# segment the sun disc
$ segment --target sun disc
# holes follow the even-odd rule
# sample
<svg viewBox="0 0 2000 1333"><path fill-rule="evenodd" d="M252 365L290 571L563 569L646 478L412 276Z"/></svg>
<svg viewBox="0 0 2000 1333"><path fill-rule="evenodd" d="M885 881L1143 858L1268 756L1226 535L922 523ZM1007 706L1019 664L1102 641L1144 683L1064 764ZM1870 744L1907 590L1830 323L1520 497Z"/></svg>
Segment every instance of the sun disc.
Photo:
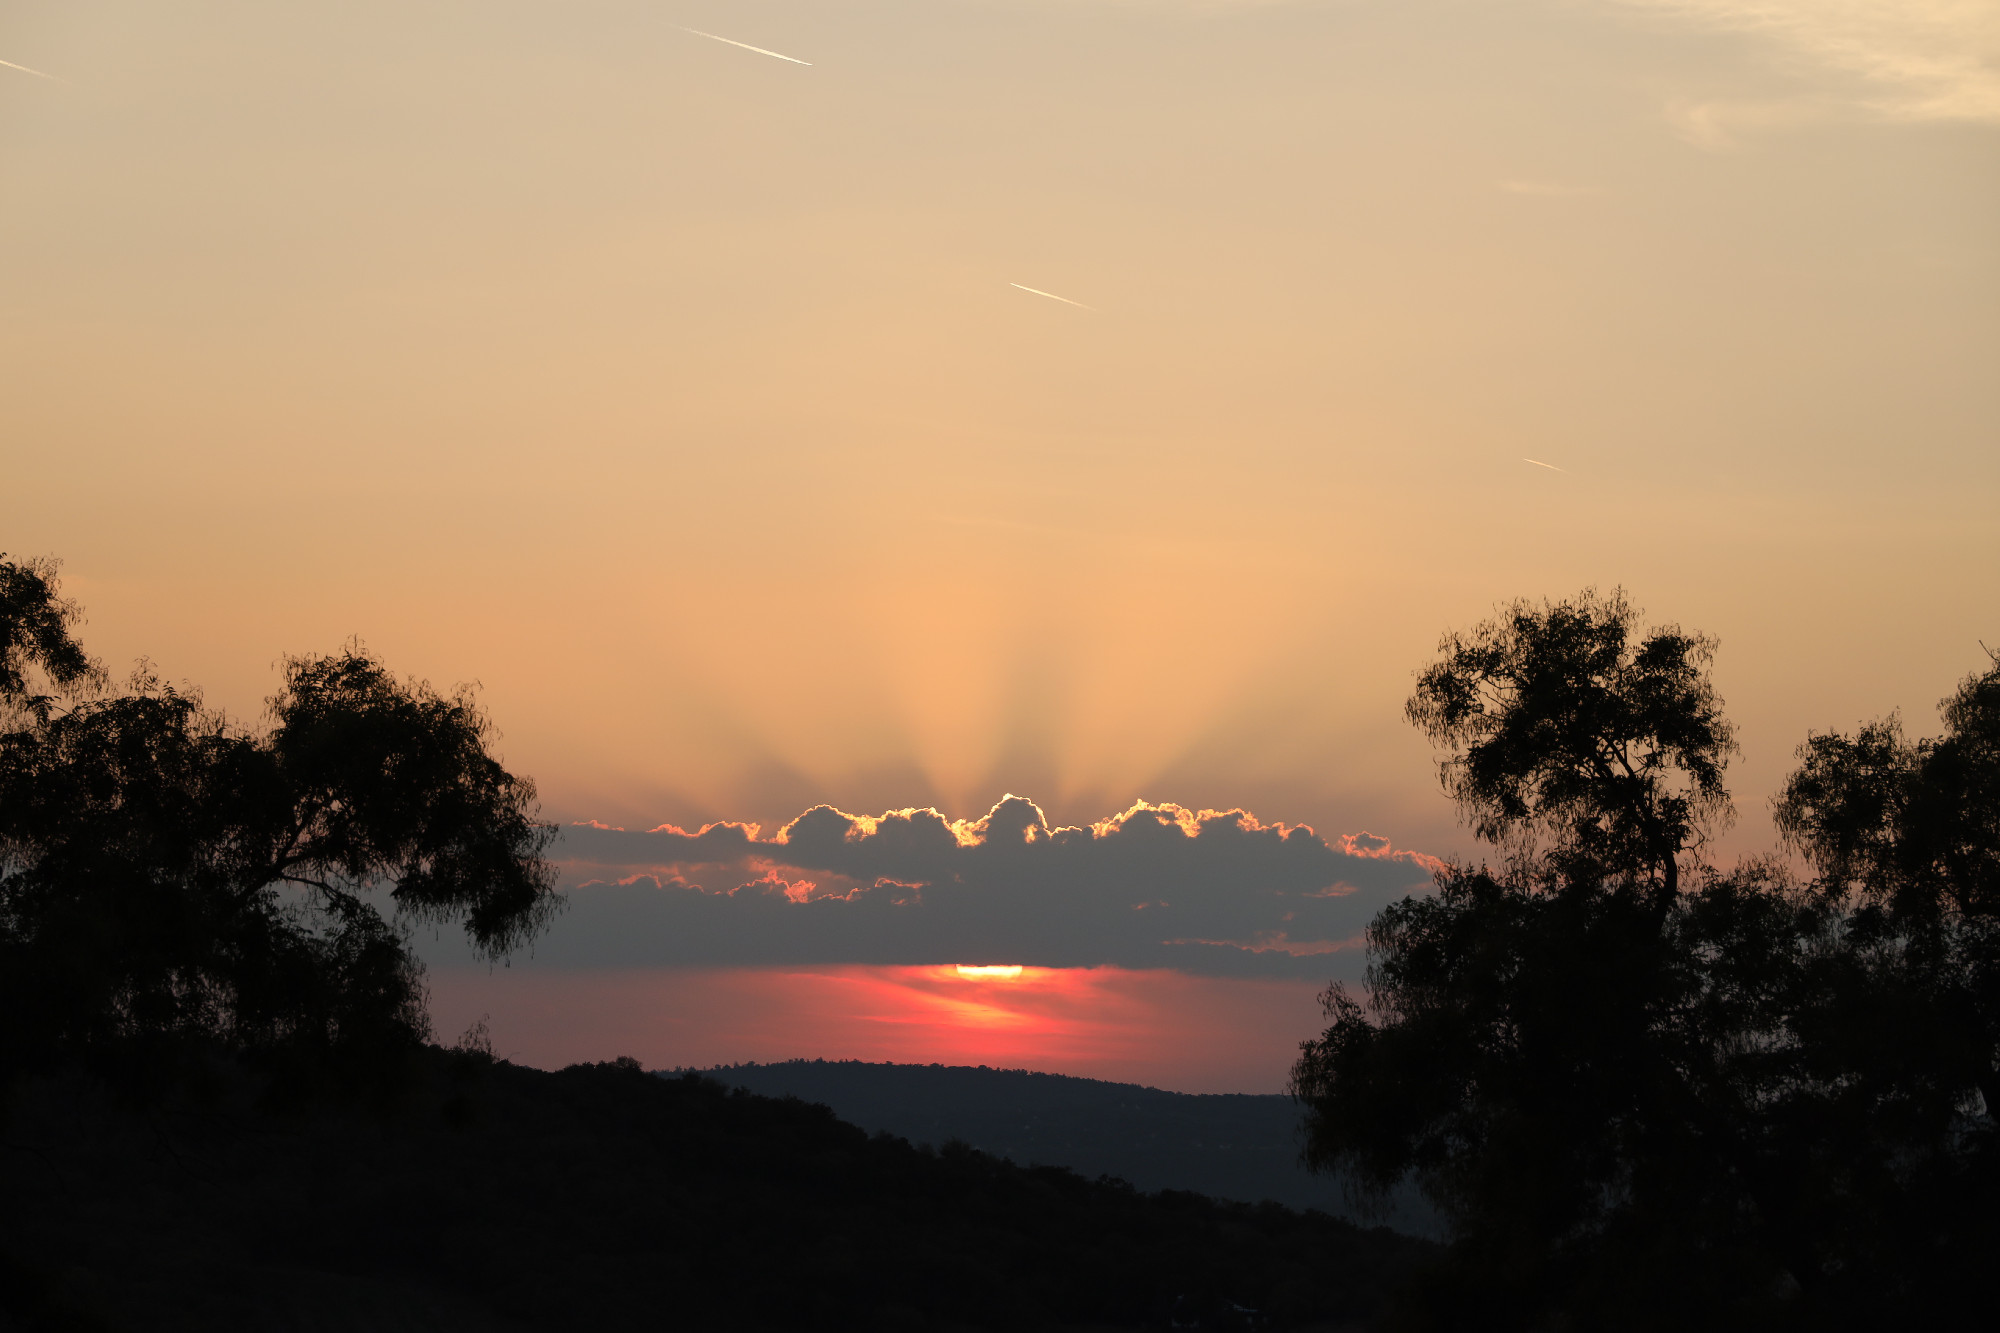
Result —
<svg viewBox="0 0 2000 1333"><path fill-rule="evenodd" d="M960 964L955 966L957 974L963 978L983 980L988 979L1009 979L1018 978L1023 972L1022 965L970 965Z"/></svg>

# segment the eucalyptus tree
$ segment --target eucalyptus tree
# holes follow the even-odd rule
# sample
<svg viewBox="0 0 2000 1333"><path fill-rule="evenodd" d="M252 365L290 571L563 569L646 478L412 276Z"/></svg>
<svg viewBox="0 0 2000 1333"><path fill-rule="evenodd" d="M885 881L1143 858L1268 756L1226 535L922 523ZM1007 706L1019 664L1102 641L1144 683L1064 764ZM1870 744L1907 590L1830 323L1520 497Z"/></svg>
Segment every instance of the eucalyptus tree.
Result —
<svg viewBox="0 0 2000 1333"><path fill-rule="evenodd" d="M1816 871L1809 891L1841 921L1843 949L1834 964L1823 968L1817 1003L1799 1014L1834 1123L1844 1130L1843 1158L1874 1167L1852 1192L1870 1245L1867 1261L1914 1291L1958 1288L1969 1274L1987 1274L2000 1232L1993 1200L2000 1197L2000 851L2000 655L1940 702L1941 734L1910 739L1895 714L1846 733L1813 734L1799 749L1800 764L1774 804L1779 831ZM2000 1282L1987 1276L1980 1298L2000 1302Z"/></svg>
<svg viewBox="0 0 2000 1333"><path fill-rule="evenodd" d="M79 609L61 597L52 562L0 560L0 1001L9 1016L0 1045L9 1073L87 1060L153 1085L216 1052L250 1055L291 1068L385 1069L428 1032L420 967L404 941L410 923L460 923L477 946L496 956L528 940L554 910L553 874L543 854L554 831L534 817L534 789L490 754L491 724L468 689L446 693L398 677L356 645L330 655L287 658L261 726L244 727L143 667L115 690L74 638Z"/></svg>
<svg viewBox="0 0 2000 1333"><path fill-rule="evenodd" d="M1639 612L1616 590L1605 598L1588 591L1569 603L1517 603L1469 633L1444 636L1438 661L1422 672L1405 712L1441 750L1440 778L1477 836L1530 863L1538 856L1566 874L1648 880L1663 904L1678 893L1682 855L1728 819L1731 810L1722 777L1736 744L1709 676L1717 641L1670 625L1641 633Z"/></svg>
<svg viewBox="0 0 2000 1333"><path fill-rule="evenodd" d="M1780 826L1821 872L1807 881L1773 858L1719 870L1702 860L1703 842L1730 814L1724 774L1735 744L1710 679L1715 641L1670 626L1646 631L1625 598L1587 593L1563 603L1516 604L1470 633L1446 635L1437 661L1420 674L1408 716L1442 747L1441 780L1500 863L1446 866L1432 892L1387 907L1370 926L1366 994L1327 991L1328 1029L1303 1047L1291 1084L1305 1108L1305 1161L1343 1172L1364 1197L1414 1179L1453 1223L1452 1259L1427 1290L1428 1311L1441 1325L1663 1327L1839 1320L1939 1308L1966 1289L1967 1257L1992 1240L1991 1208L1968 1208L1993 1179L1990 1105L1996 1029L1994 934L2000 672L1970 680L1947 706L1945 738L1911 744L1891 724L1811 741L1778 809Z"/></svg>

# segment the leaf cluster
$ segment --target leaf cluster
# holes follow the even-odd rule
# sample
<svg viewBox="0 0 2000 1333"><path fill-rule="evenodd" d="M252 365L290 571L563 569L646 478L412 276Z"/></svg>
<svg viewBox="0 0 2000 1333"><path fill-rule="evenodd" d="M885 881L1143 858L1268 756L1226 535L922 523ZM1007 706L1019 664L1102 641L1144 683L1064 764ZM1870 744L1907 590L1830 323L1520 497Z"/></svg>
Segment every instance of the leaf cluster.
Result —
<svg viewBox="0 0 2000 1333"><path fill-rule="evenodd" d="M83 618L80 607L59 595L59 563L50 558L33 558L17 561L0 551L0 724L9 724L22 713L43 721L61 699L104 686L103 667L85 653L70 631Z"/></svg>

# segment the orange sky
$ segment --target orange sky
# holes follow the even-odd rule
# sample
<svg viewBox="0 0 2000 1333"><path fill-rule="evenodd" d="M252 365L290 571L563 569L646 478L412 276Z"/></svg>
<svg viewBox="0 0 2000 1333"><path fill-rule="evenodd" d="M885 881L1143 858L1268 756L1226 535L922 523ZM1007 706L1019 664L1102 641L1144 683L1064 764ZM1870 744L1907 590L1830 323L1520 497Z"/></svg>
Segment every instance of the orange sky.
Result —
<svg viewBox="0 0 2000 1333"><path fill-rule="evenodd" d="M141 655L253 717L281 654L363 640L404 671L483 684L509 766L537 777L551 816L635 827L741 819L773 829L820 801L865 814L928 804L967 820L1016 791L1065 824L1091 823L1145 798L1446 852L1468 849L1399 705L1439 636L1510 598L1621 584L1651 613L1720 635L1717 679L1744 741L1733 852L1769 844L1765 803L1804 734L1902 708L1914 729L2000 634L2000 19L1956 0L744 0L356 0L336 6L244 0L20 0L0 11L1 61L0 96L0 547L63 557L91 647L117 665ZM685 33L685 25L813 62L797 65Z"/></svg>

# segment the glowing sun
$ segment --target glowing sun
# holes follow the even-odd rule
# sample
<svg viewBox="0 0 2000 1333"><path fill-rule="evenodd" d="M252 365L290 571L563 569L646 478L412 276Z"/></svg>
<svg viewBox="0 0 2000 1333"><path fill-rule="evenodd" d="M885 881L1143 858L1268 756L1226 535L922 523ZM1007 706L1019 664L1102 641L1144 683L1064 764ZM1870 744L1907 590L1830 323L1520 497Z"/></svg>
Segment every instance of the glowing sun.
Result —
<svg viewBox="0 0 2000 1333"><path fill-rule="evenodd" d="M955 970L960 977L978 980L1019 978L1023 971L1022 965L972 965L958 964Z"/></svg>

